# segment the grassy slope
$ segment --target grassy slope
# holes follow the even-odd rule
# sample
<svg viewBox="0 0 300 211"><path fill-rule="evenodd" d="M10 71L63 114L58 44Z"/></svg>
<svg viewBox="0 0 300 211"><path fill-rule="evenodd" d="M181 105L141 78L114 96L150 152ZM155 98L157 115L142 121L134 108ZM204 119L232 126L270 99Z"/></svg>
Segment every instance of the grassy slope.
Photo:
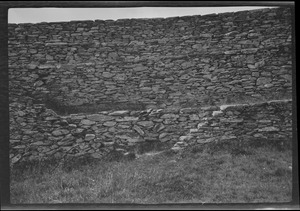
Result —
<svg viewBox="0 0 300 211"><path fill-rule="evenodd" d="M37 165L30 169L12 169L11 176L11 203L144 203L148 204L159 203L232 203L245 202L249 203L268 202L287 202L291 200L292 184L292 172L290 168L292 161L292 151L264 144L259 146L238 146L230 145L215 145L192 148L186 151L179 156L171 153L162 153L158 155L141 157L132 161L101 161L86 163L80 162L58 167L53 170L53 166L42 167Z"/></svg>

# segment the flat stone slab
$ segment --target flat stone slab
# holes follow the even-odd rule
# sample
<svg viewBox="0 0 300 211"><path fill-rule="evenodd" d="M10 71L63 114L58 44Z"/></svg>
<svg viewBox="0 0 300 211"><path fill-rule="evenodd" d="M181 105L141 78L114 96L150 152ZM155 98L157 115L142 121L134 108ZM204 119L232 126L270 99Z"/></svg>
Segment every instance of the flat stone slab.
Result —
<svg viewBox="0 0 300 211"><path fill-rule="evenodd" d="M260 129L258 129L258 131L265 132L278 131L279 131L279 129L275 127L271 126L272 127L267 127Z"/></svg>
<svg viewBox="0 0 300 211"><path fill-rule="evenodd" d="M93 134L86 134L85 139L86 141L93 140L95 137L95 135Z"/></svg>
<svg viewBox="0 0 300 211"><path fill-rule="evenodd" d="M91 115L88 115L87 118L88 120L95 121L102 121L102 122L111 120L115 119L114 117L106 115L100 114L95 114Z"/></svg>
<svg viewBox="0 0 300 211"><path fill-rule="evenodd" d="M81 122L81 124L86 125L91 125L95 124L95 121L87 120L89 119L83 119Z"/></svg>
<svg viewBox="0 0 300 211"><path fill-rule="evenodd" d="M52 133L53 136L62 136L68 134L69 134L69 130L64 129L60 129L58 130L54 130Z"/></svg>
<svg viewBox="0 0 300 211"><path fill-rule="evenodd" d="M129 112L128 110L123 110L119 111L115 111L109 114L109 115L114 116L118 116L126 114L130 113Z"/></svg>
<svg viewBox="0 0 300 211"><path fill-rule="evenodd" d="M153 126L155 124L151 121L140 121L142 122L138 122L137 124L142 126L147 127L149 128Z"/></svg>
<svg viewBox="0 0 300 211"><path fill-rule="evenodd" d="M117 122L112 121L108 121L102 124L105 126L111 127L117 124L115 123Z"/></svg>

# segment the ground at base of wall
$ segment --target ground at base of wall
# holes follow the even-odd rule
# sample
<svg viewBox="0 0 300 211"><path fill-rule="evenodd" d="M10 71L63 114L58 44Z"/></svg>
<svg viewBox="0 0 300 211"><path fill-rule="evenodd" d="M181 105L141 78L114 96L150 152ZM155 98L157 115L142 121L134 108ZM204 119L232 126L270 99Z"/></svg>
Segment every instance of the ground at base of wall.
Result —
<svg viewBox="0 0 300 211"><path fill-rule="evenodd" d="M67 163L61 166L55 167L55 163L44 166L40 164L31 165L30 168L21 168L17 166L11 170L11 200L12 204L33 203L140 203L144 204L171 203L244 203L289 202L292 198L292 149L282 148L280 142L273 144L249 144L245 145L234 143L220 143L203 146L192 147L179 154L168 151L150 156L143 156L130 161L103 161L90 160Z"/></svg>

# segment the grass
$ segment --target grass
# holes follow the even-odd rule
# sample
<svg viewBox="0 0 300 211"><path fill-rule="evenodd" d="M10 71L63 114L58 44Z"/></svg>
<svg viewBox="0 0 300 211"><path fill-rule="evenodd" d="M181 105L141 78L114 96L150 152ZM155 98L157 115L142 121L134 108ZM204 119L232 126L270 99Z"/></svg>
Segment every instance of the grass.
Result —
<svg viewBox="0 0 300 211"><path fill-rule="evenodd" d="M143 156L132 161L126 160L102 160L78 159L53 169L55 162L43 165L39 164L23 165L17 166L11 170L11 200L12 204L29 203L134 203L149 204L172 203L239 203L284 202L291 201L292 193L292 172L290 168L292 161L292 152L289 145L283 145L278 142L262 142L257 140L253 142L227 142L202 145L191 147L179 154L168 151L152 156Z"/></svg>

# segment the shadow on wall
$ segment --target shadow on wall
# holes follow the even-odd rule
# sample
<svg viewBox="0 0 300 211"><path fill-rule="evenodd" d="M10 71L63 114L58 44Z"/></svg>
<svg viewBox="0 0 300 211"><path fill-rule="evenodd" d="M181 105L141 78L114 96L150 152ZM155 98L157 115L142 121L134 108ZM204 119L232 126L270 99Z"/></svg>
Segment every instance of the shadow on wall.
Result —
<svg viewBox="0 0 300 211"><path fill-rule="evenodd" d="M80 113L91 114L103 111L121 110L138 111L145 110L147 109L147 105L141 102L117 102L115 101L90 104L76 105L68 105L57 99L54 96L46 95L43 101L39 101L38 103L44 103L47 108L54 110L57 114L62 115L76 114ZM185 102L181 102L179 106L182 107L188 107L211 106L215 105L218 106L226 104L244 104L264 102L272 100L280 100L291 99L292 97L291 93L287 92L273 92L269 93L262 93L260 96L256 97L247 96L243 93L236 93L228 96L224 99L220 99L218 103L212 102L209 95L201 96L202 101L201 106L195 102L186 100Z"/></svg>
<svg viewBox="0 0 300 211"><path fill-rule="evenodd" d="M61 115L65 115L81 113L90 114L96 113L101 111L118 110L145 110L145 105L139 102L140 103L122 102L113 102L107 103L89 104L74 106L76 105L67 105L56 99L51 97L47 96L44 102L47 108L54 110L57 114Z"/></svg>

